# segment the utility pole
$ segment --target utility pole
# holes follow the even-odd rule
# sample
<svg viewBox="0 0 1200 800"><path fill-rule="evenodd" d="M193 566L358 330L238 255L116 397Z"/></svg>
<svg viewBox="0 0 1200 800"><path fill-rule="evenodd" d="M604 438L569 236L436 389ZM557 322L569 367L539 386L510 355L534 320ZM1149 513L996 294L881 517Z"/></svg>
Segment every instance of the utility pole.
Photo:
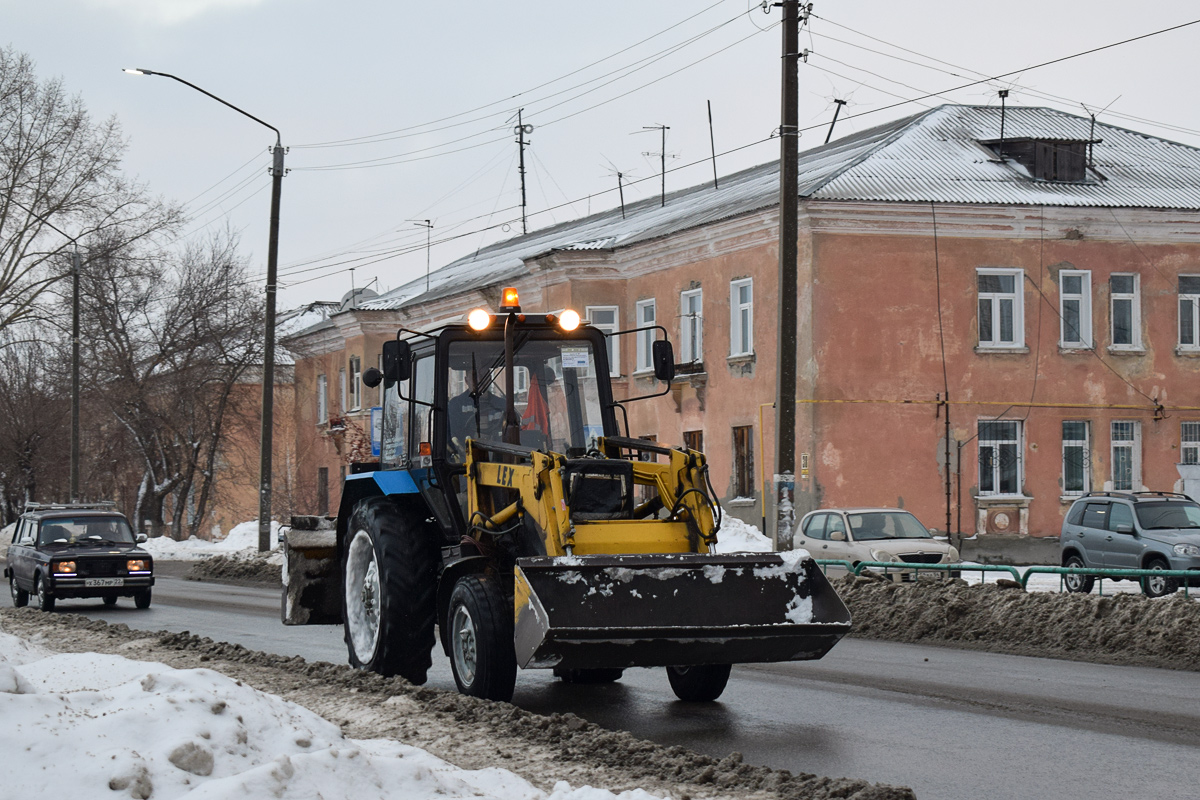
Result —
<svg viewBox="0 0 1200 800"><path fill-rule="evenodd" d="M835 99L835 113L834 115L824 143L829 144L841 107L847 104L848 101L840 99Z"/></svg>
<svg viewBox="0 0 1200 800"><path fill-rule="evenodd" d="M707 100L707 104L709 128L710 132L710 144L712 156L712 162L714 178L714 190L719 189L715 145L715 137L713 129L713 121L711 104L711 100Z"/></svg>
<svg viewBox="0 0 1200 800"><path fill-rule="evenodd" d="M794 521L785 488L790 482L794 487L796 439L798 247L798 78L800 0L782 0L783 17L782 42L780 193L780 231L778 281L779 312L777 358L775 484L775 540L778 546L790 545ZM782 519L785 507L788 518Z"/></svg>
<svg viewBox="0 0 1200 800"><path fill-rule="evenodd" d="M521 187L522 231L527 234L526 197L526 184L525 177L526 173L524 157L525 147L532 143L524 139L526 135L532 133L535 127L523 123L523 109L519 109L517 114L518 124L513 128L518 137L517 142L519 146L519 172Z"/></svg>
<svg viewBox="0 0 1200 800"><path fill-rule="evenodd" d="M285 173L284 160L285 151L277 130L277 141L273 148L272 177L272 197L271 202L267 269L264 350L262 382L262 424L260 440L260 496L258 550L263 553L271 549L272 492L273 488L273 395L275 371L275 341L277 273L280 207L282 180Z"/></svg>
<svg viewBox="0 0 1200 800"><path fill-rule="evenodd" d="M77 245L72 254L72 348L71 371L71 423L70 446L70 503L78 502L80 495L80 281L81 259Z"/></svg>
<svg viewBox="0 0 1200 800"><path fill-rule="evenodd" d="M643 152L642 155L649 157L656 155L660 156L661 172L661 205L665 208L665 162L667 155L665 143L667 130L670 130L669 126L661 125L653 126L643 126L644 131L657 130L661 131L662 141L661 151L657 153L651 152Z"/></svg>

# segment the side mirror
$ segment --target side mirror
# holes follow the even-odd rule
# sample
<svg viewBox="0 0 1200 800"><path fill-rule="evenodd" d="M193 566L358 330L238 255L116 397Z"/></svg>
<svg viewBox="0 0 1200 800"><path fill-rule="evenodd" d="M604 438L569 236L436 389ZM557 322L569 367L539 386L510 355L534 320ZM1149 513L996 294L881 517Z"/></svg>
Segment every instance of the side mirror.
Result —
<svg viewBox="0 0 1200 800"><path fill-rule="evenodd" d="M136 541L138 544L146 542L148 539L147 535L143 533L138 533L136 536Z"/></svg>
<svg viewBox="0 0 1200 800"><path fill-rule="evenodd" d="M390 340L383 343L383 376L389 386L409 379L411 372L411 345L406 341Z"/></svg>
<svg viewBox="0 0 1200 800"><path fill-rule="evenodd" d="M669 340L657 340L652 343L652 359L655 377L659 380L668 383L672 381L675 375L675 366L673 354L673 348Z"/></svg>
<svg viewBox="0 0 1200 800"><path fill-rule="evenodd" d="M839 531L835 531L830 534L830 540L835 541L842 542L846 541L846 537L844 532Z"/></svg>
<svg viewBox="0 0 1200 800"><path fill-rule="evenodd" d="M383 373L376 368L372 367L364 371L361 379L364 385L370 388L375 388L383 381Z"/></svg>
<svg viewBox="0 0 1200 800"><path fill-rule="evenodd" d="M1114 529L1116 533L1131 534L1134 532L1134 528L1132 524L1126 523L1117 523Z"/></svg>

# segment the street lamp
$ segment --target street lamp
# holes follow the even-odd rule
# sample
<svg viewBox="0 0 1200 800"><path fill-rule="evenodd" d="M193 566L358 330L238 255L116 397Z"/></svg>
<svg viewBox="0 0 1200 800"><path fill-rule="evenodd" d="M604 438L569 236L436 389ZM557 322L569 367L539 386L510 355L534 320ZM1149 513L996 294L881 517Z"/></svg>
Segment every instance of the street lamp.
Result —
<svg viewBox="0 0 1200 800"><path fill-rule="evenodd" d="M273 148L272 185L266 291L266 310L262 386L262 421L260 447L260 494L258 551L268 551L271 546L273 404L273 385L274 381L276 297L279 213L282 178L284 174L284 151L279 130L260 119L215 95L175 75L139 68L123 70L128 74L166 77L181 83L215 100L275 132L276 142Z"/></svg>

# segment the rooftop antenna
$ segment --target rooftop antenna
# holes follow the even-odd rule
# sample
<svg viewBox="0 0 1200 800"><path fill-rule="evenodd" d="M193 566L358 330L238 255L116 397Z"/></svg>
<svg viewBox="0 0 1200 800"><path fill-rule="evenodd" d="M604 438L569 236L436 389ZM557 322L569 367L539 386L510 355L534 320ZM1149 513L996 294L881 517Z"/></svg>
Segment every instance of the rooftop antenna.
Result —
<svg viewBox="0 0 1200 800"><path fill-rule="evenodd" d="M646 151L641 154L648 157L660 156L662 186L661 191L661 205L665 208L665 161L668 156L665 145L666 134L670 127L660 124L653 126L643 126L642 131L649 131L657 130L661 132L662 140L662 146L660 152ZM677 158L677 155L670 155L671 158Z"/></svg>
<svg viewBox="0 0 1200 800"><path fill-rule="evenodd" d="M1002 89L998 92L1001 103L1001 113L1000 142L1000 158L1001 162L1005 162L1005 133L1006 111L1006 100L1009 95L1009 89Z"/></svg>
<svg viewBox="0 0 1200 800"><path fill-rule="evenodd" d="M605 157L606 160L611 168L610 174L616 176L618 182L618 186L622 219L626 219L625 206L623 192L623 178L627 176L627 173L620 171L613 162Z"/></svg>
<svg viewBox="0 0 1200 800"><path fill-rule="evenodd" d="M847 100L835 98L833 102L835 103L835 112L832 120L824 143L828 144L831 138L841 107L847 104Z"/></svg>
<svg viewBox="0 0 1200 800"><path fill-rule="evenodd" d="M715 139L713 129L713 122L711 100L707 101L709 127L710 133L710 143L712 155L712 162L714 178L714 190L719 189L717 170L715 146Z"/></svg>
<svg viewBox="0 0 1200 800"><path fill-rule="evenodd" d="M517 141L519 148L519 173L521 184L521 200L522 226L523 234L527 233L526 198L526 184L525 177L526 173L524 157L524 148L532 142L525 139L526 135L532 133L534 127L530 124L523 124L523 107L517 111L517 124L512 131L518 136Z"/></svg>
<svg viewBox="0 0 1200 800"><path fill-rule="evenodd" d="M426 254L427 254L426 285L426 292L430 291L430 260L431 238L431 232L434 226L431 220L426 219L424 220L406 220L413 223L418 227L422 227L426 229L427 235Z"/></svg>
<svg viewBox="0 0 1200 800"><path fill-rule="evenodd" d="M1097 115L1103 113L1123 96L1119 96L1098 112L1093 112L1085 104L1079 103L1089 115L1090 119L1090 126L1088 148L1088 167L1094 169L1094 157L1095 127Z"/></svg>
<svg viewBox="0 0 1200 800"><path fill-rule="evenodd" d="M349 268L352 289L350 295L350 309L356 309L356 294L354 282L354 273L355 267Z"/></svg>

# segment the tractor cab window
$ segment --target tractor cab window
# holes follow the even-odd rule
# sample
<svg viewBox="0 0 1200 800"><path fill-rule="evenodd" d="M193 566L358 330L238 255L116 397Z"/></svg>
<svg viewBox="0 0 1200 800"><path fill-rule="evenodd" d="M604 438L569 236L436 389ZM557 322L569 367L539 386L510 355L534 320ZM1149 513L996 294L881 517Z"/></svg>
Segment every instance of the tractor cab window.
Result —
<svg viewBox="0 0 1200 800"><path fill-rule="evenodd" d="M409 381L385 383L380 386L383 407L382 418L381 456L382 465L386 468L393 468L407 466L408 462L407 440L409 416L409 404L401 399L401 396L409 396Z"/></svg>
<svg viewBox="0 0 1200 800"><path fill-rule="evenodd" d="M515 409L520 421L520 442L523 446L581 455L593 447L603 432L602 410L597 379L595 375L593 346L589 340L575 340L518 338L514 361L514 391ZM465 438L494 441L502 441L505 404L504 352L502 341L457 341L450 344L447 419L447 440L449 460L463 462Z"/></svg>

